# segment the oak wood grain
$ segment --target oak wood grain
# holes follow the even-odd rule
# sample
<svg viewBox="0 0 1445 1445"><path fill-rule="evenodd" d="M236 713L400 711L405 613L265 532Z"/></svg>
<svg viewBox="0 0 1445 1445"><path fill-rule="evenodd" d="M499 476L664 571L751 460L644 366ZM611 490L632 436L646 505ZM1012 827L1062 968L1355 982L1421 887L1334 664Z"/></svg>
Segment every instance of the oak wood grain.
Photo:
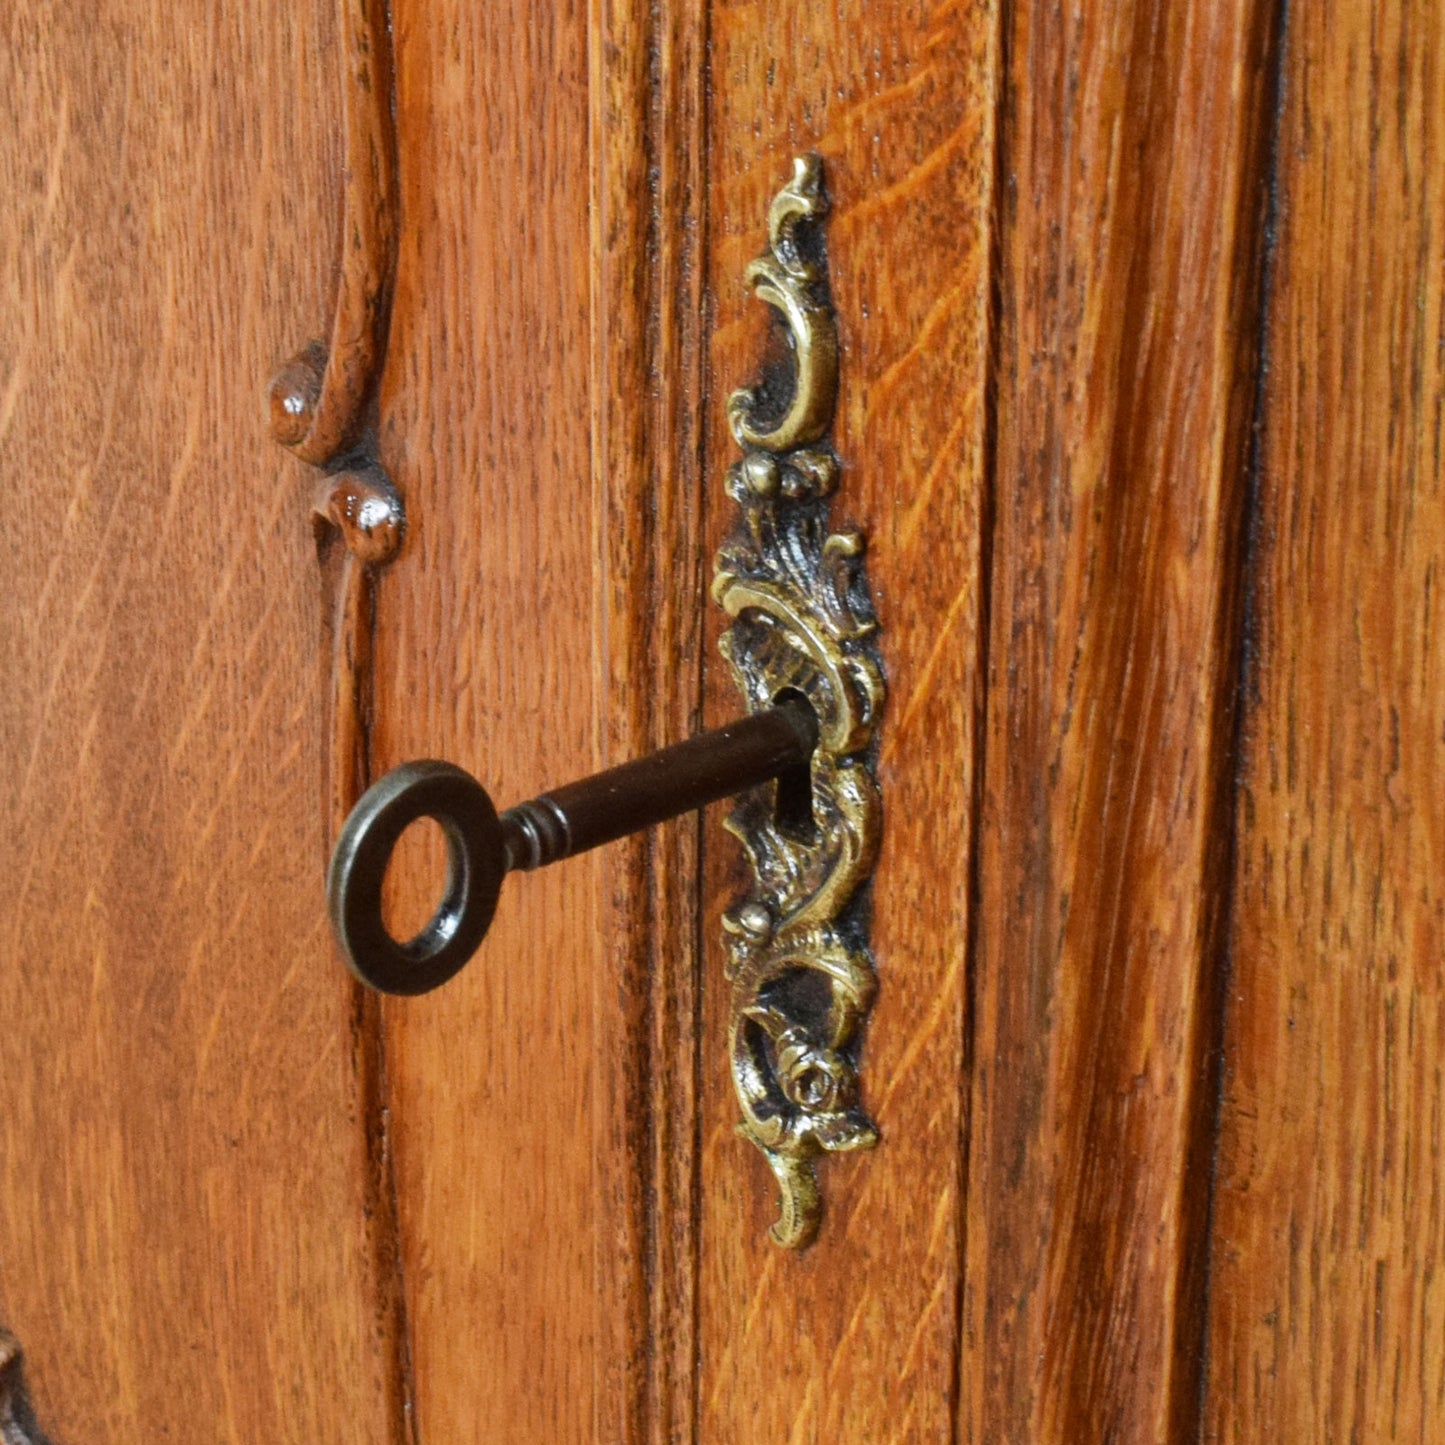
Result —
<svg viewBox="0 0 1445 1445"><path fill-rule="evenodd" d="M309 479L268 437L262 386L277 356L329 319L337 217L340 120L333 5L139 7L105 1L82 7L15 4L1 21L0 455L13 546L1 579L0 742L4 835L0 842L0 1314L23 1341L37 1410L59 1440L233 1440L396 1441L391 1326L377 1278L381 1245L367 1217L377 1169L359 1111L367 1054L350 987L331 967L318 883L326 846L320 784L323 704Z"/></svg>
<svg viewBox="0 0 1445 1445"><path fill-rule="evenodd" d="M696 727L703 554L698 538L696 392L700 383L697 167L702 34L695 11L619 2L602 6L493 6L480 11L401 3L395 8L403 226L391 349L382 395L382 455L408 499L409 544L378 588L376 767L419 755L450 757L475 770L503 804L686 735ZM388 1057L419 1431L426 1440L669 1440L690 1435L692 1118L697 819L525 879L509 889L482 955L438 997L388 1007ZM396 907L424 910L436 888L436 861L398 870Z"/></svg>
<svg viewBox="0 0 1445 1445"><path fill-rule="evenodd" d="M991 6L831 6L716 5L712 18L709 274L715 309L710 355L709 440L710 533L716 540L735 518L721 491L725 467L738 455L721 414L727 392L757 376L770 319L742 281L745 265L765 247L767 206L799 153L820 151L833 204L825 232L841 342L840 406L834 435L843 467L833 516L866 532L891 698L880 731L885 830L873 897L873 936L881 986L862 1054L863 1101L883 1132L878 1150L819 1164L826 1211L818 1241L803 1254L781 1251L767 1236L777 1212L776 1185L760 1154L733 1134L738 1112L727 1062L727 1004L717 919L744 887L736 843L710 822L701 1073L698 1438L712 1442L881 1442L949 1438L957 1373L967 943L976 731L980 709L985 387L996 36ZM737 689L711 650L709 708L717 720L738 707Z"/></svg>
<svg viewBox="0 0 1445 1445"><path fill-rule="evenodd" d="M599 549L604 607L601 732L608 762L618 762L699 731L701 724L701 638L709 557L702 532L708 480L703 470L704 254L707 238L704 74L708 14L702 5L611 0L590 10L592 288L591 425L594 470L605 510ZM600 1336L611 1352L599 1385L593 1438L658 1444L696 1438L699 926L699 815L618 845L606 863L609 884L603 948L609 963L597 980L594 1040L607 1091L593 1139L601 1229L596 1233Z"/></svg>
<svg viewBox="0 0 1445 1445"><path fill-rule="evenodd" d="M730 1442L1432 1440L1445 1413L1439 1156L1445 666L1440 657L1444 21L1428 7L1352 0L1325 13L1254 0L985 4L398 0L393 10L402 231L377 449L407 498L411 532L392 570L372 578L311 547L311 477L267 440L262 383L273 360L333 320L347 125L333 3L245 10L19 3L0 24L0 460L15 547L0 583L0 1320L18 1334L41 1421L62 1441ZM434 755L472 767L503 804L730 718L739 707L705 599L709 552L731 521L723 399L757 372L770 322L741 279L794 154L822 153L834 207L826 231L842 349L837 521L866 531L891 693L878 759L887 819L872 908L881 990L863 1053L863 1097L884 1135L875 1154L823 1161L824 1230L801 1256L771 1244L775 1183L734 1128L719 917L745 876L718 809L512 884L482 955L439 995L380 1005L339 972L320 917L326 831L367 770ZM440 879L436 833L412 840L390 878L392 919L424 919ZM1261 267L1272 125L1278 243ZM354 315L384 314L366 262Z"/></svg>
<svg viewBox="0 0 1445 1445"><path fill-rule="evenodd" d="M1330 8L1290 6L1278 144L1277 206L1251 599L1254 636L1248 678L1219 1163L1212 1240L1208 1392L1204 1434L1209 1440L1438 1441L1445 1418L1445 1303L1438 1284L1442 1251L1441 1120L1445 1104L1445 888L1445 678L1440 581L1445 554L1441 429L1445 390L1443 238L1445 234L1445 19L1438 7L1356 2Z"/></svg>
<svg viewBox="0 0 1445 1445"><path fill-rule="evenodd" d="M411 757L445 757L475 772L502 806L599 765L600 510L591 472L586 14L582 5L454 7L399 0L392 8L402 222L389 349L380 397L380 456L407 501L408 540L376 588L374 768L377 774ZM598 1073L593 1047L593 996L606 961L599 936L605 861L588 856L509 887L481 956L447 988L426 998L386 1003L387 1063L418 1437L453 1441L591 1439L596 1376L603 1360L594 1277L593 1125ZM432 865L393 869L399 910L414 889L430 904L440 872Z"/></svg>
<svg viewBox="0 0 1445 1445"><path fill-rule="evenodd" d="M1199 1392L1203 1251L1218 1031L1219 924L1227 850L1245 447L1252 389L1269 44L1269 8L1246 1L1170 4L1133 0L1070 9L1024 0L1008 16L1008 84L1002 121L995 514L968 1189L961 1439L983 1445L998 1441L1180 1441L1195 1438Z"/></svg>

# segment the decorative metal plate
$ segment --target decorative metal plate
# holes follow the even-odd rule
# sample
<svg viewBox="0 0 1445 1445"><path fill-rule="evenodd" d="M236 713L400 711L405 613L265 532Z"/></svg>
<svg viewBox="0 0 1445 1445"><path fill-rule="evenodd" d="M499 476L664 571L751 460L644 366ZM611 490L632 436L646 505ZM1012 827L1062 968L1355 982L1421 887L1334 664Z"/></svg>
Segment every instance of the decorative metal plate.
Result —
<svg viewBox="0 0 1445 1445"><path fill-rule="evenodd" d="M47 1439L37 1424L29 1403L22 1376L22 1355L18 1342L8 1331L0 1326L0 1445L48 1445Z"/></svg>
<svg viewBox="0 0 1445 1445"><path fill-rule="evenodd" d="M727 489L741 509L740 523L719 554L712 595L734 620L720 644L752 712L773 705L781 696L802 694L816 710L822 735L812 765L811 797L787 797L781 789L745 794L726 823L747 849L756 879L750 897L724 916L731 986L730 1043L733 1077L744 1120L738 1130L762 1151L781 1186L780 1217L771 1234L779 1245L801 1249L815 1238L823 1209L813 1165L818 1154L872 1148L880 1136L859 1098L858 1054L877 979L868 946L865 889L880 837L882 804L873 769L874 736L885 695L874 611L863 567L864 539L857 531L831 531L829 499L839 480L839 462L827 439L836 406L840 360L820 223L828 210L820 159L795 159L793 179L776 195L769 210L769 249L747 269L746 280L779 314L791 360L774 367L757 387L736 392L727 405L731 430L746 455L728 470Z"/></svg>

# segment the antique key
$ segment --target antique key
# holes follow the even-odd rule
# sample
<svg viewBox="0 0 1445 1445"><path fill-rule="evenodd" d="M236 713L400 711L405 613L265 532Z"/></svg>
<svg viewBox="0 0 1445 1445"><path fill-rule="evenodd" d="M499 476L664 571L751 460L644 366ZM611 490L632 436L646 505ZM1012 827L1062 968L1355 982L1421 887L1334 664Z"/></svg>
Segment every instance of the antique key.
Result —
<svg viewBox="0 0 1445 1445"><path fill-rule="evenodd" d="M454 976L480 947L494 916L503 878L512 871L528 871L589 850L739 792L777 780L780 801L807 797L810 759L819 739L818 719L809 702L796 695L754 715L533 798L498 815L487 792L473 776L449 762L427 760L405 763L378 780L358 801L342 828L328 869L328 905L335 934L351 971L363 982L385 993L413 995L430 991ZM408 825L425 816L441 825L448 847L448 882L441 902L427 925L411 940L400 943L388 931L382 914L382 883L394 848Z"/></svg>

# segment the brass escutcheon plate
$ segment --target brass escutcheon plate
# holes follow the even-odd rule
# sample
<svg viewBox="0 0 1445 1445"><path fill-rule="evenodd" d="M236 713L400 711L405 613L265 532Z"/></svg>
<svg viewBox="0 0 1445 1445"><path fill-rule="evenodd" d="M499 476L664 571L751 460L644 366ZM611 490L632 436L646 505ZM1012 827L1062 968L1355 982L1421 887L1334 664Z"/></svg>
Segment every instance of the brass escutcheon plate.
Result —
<svg viewBox="0 0 1445 1445"><path fill-rule="evenodd" d="M793 372L734 393L727 404L730 427L745 456L729 468L726 489L741 510L737 526L718 554L713 596L733 620L720 645L751 711L769 707L785 696L805 696L818 715L821 737L812 762L811 796L799 802L758 789L742 797L725 825L745 844L755 878L749 896L723 917L731 995L729 1037L733 1078L743 1118L738 1131L762 1151L780 1186L780 1216L771 1237L786 1248L803 1248L816 1237L823 1211L814 1162L820 1154L872 1148L880 1137L859 1096L859 1049L877 983L867 935L866 889L880 841L882 802L874 770L875 734L886 693L860 532L831 530L830 501L841 470L829 438L838 396L839 349L821 228L828 206L819 157L795 159L793 179L775 196L769 211L769 248L746 271L746 279L784 326Z"/></svg>

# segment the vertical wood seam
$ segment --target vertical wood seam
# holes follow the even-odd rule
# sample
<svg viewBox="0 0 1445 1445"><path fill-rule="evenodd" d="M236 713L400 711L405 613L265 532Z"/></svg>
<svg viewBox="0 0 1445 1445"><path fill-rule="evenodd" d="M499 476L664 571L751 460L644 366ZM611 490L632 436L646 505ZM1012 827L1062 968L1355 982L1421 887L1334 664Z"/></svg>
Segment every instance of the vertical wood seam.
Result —
<svg viewBox="0 0 1445 1445"><path fill-rule="evenodd" d="M968 912L964 961L962 1067L957 1084L961 1096L956 1182L956 1273L951 1384L952 1440L957 1445L964 1441L963 1382L966 1354L965 1303L968 1284L968 1217L975 1053L977 963L982 909L982 822L987 772L987 722L990 687L994 535L998 473L999 338L1002 307L1004 214L1008 163L1006 109L1014 101L1009 83L1010 36L1015 0L995 0L993 17L990 113L993 127L986 263L987 292L980 500L979 504L978 607L976 642L979 683L974 696L973 742L975 751L968 828Z"/></svg>
<svg viewBox="0 0 1445 1445"><path fill-rule="evenodd" d="M648 616L670 589L676 613L668 641L685 657L690 639L694 649L692 686L670 689L661 685L671 672L672 646L645 649L650 706L643 741L651 747L696 730L702 711L701 621L707 598L702 529L709 489L704 460L705 397L701 272L707 232L701 220L690 231L689 220L708 195L700 180L706 151L705 69L709 10L648 0L646 119L643 138L650 201L645 254L654 265L643 371L654 365L662 380L652 399L656 429L648 460L652 494L664 499L651 515L645 564L647 587L635 632L650 639ZM652 1187L647 1192L646 1266L649 1274L649 1409L644 1438L656 1445L696 1436L699 1228L701 958L706 920L701 904L703 816L699 815L648 837L646 844L650 935L645 973L647 1021L639 1042L651 1065L646 1085ZM670 1168L668 1149L687 1152L681 1171ZM688 560L680 576L668 563L680 554ZM686 884L693 890L686 898L663 895ZM657 1119L670 1121L665 1134L656 1127Z"/></svg>
<svg viewBox="0 0 1445 1445"><path fill-rule="evenodd" d="M347 130L346 199L333 321L328 346L307 348L271 384L273 434L302 459L329 472L349 446L371 454L377 450L380 380L386 366L400 227L400 155L393 17L390 0L358 5L342 0L337 12L343 45L342 97ZM361 552L341 513L322 508L328 485L323 481L314 518L322 577L322 683L330 714L325 717L324 805L330 839L372 777L376 697L374 663L377 635L376 595L383 567L400 543L403 520L398 507L394 540L380 556ZM395 1445L418 1445L412 1349L405 1287L400 1203L391 1131L384 1016L381 998L350 980L351 1058L363 1140L363 1205L375 1296L373 1321L382 1359L386 1432ZM286 429L305 423L299 437Z"/></svg>
<svg viewBox="0 0 1445 1445"><path fill-rule="evenodd" d="M1252 17L1258 63L1266 73L1259 105L1266 134L1246 138L1245 174L1256 173L1258 182L1239 188L1241 218L1232 265L1245 276L1249 310L1242 318L1234 354L1242 368L1253 368L1249 432L1239 460L1222 457L1222 467L1239 466L1242 475L1233 517L1220 517L1233 530L1221 563L1213 653L1222 685L1214 697L1210 735L1221 741L1210 771L1205 837L1216 841L1206 853L1200 879L1209 892L1196 964L1199 974L1183 1079L1192 1096L1186 1105L1176 1205L1180 1218L1180 1245L1175 1255L1175 1289L1180 1303L1174 1317L1173 1362L1165 1411L1170 1439L1197 1441L1202 1430L1209 1325L1208 1292L1215 1165L1217 1160L1234 894L1234 861L1237 850L1237 792L1241 775L1246 655L1250 625L1249 572L1256 515L1260 422L1265 371L1274 191L1279 125L1284 23L1288 0L1260 0ZM1202 1190L1203 1207L1191 1210L1190 1196Z"/></svg>
<svg viewBox="0 0 1445 1445"><path fill-rule="evenodd" d="M1276 0L1264 49L1270 72L1265 103L1270 125L1262 159L1261 237L1255 309L1255 376L1238 541L1238 594L1233 611L1239 620L1233 642L1232 738L1214 802L1225 835L1222 886L1217 927L1219 968L1215 996L1211 999L1203 1091L1210 1099L1210 1114L1205 1124L1207 1149L1207 1202L1202 1222L1201 1269L1195 1339L1178 1341L1179 1352L1190 1351L1197 1362L1192 1441L1202 1445L1206 1425L1212 1340L1210 1326L1215 1236L1215 1210L1225 1078L1226 1007L1234 972L1233 929L1239 844L1238 805L1246 774L1248 696L1256 664L1256 581L1260 538L1263 447L1280 201L1279 153L1287 91L1290 0Z"/></svg>
<svg viewBox="0 0 1445 1445"><path fill-rule="evenodd" d="M421 1438L414 1408L415 1399L413 1357L406 1299L399 1202L391 1134L385 1041L380 998L358 982L352 981L356 1068L361 1103L367 1168L364 1199L370 1223L372 1262L377 1292L377 1327L383 1341L383 1356L388 1373L383 1393L389 1417L388 1434L395 1445L420 1445Z"/></svg>
<svg viewBox="0 0 1445 1445"><path fill-rule="evenodd" d="M360 1076L368 1169L367 1204L374 1212L373 1259L389 1374L384 1395L390 1415L388 1430L396 1445L422 1445L416 1410L414 1359L406 1289L400 1199L392 1134L384 1002L354 982L355 1006L366 1058ZM387 237L390 253L374 377L369 388L368 404L374 418L379 408L379 381L387 360L391 304L402 217L399 173L402 153L396 79L395 34L391 0L381 0L377 21L387 40L383 66L385 92L376 103L385 110L385 143L390 150L387 192L390 213ZM360 713L357 741L359 780L363 788L372 781L374 713L376 698L373 665L377 636L376 594L382 578L375 576L367 590L367 614L360 622L367 630L365 695ZM357 559L347 558L347 567L359 566Z"/></svg>
<svg viewBox="0 0 1445 1445"><path fill-rule="evenodd" d="M588 360L590 489L594 536L593 555L611 561L606 529L608 493L606 440L598 409L608 373L602 313L605 305L608 204L605 35L610 17L609 0L593 0L588 6L588 95L589 255ZM594 1364L592 1438L605 1438L615 1420L608 1354L622 1340L622 1439L630 1445L640 1437L632 1387L633 1360L639 1348L635 1281L623 1275L622 1296L613 1302L621 1321L614 1335L605 1336ZM607 1177L607 1116L613 1105L611 1080L603 1076L594 1106L590 1169L594 1202L611 1201ZM611 658L607 647L611 597L604 578L598 578L601 606L593 621L593 650L604 685L611 675ZM592 1268L595 1291L601 1302L617 1277L608 1273L608 1241L600 1220L592 1230ZM600 1007L594 1010L592 1052L597 1059L606 1059L606 1024ZM625 1239L625 1252L635 1258L634 1217L625 1197L619 1227ZM599 697L594 689L591 725L593 739L605 739L607 722ZM619 1042L629 1076L633 1041L630 1033ZM626 960L621 960L620 991L628 988ZM636 855L630 843L621 845L631 857ZM633 1144L635 1135L620 1142Z"/></svg>
<svg viewBox="0 0 1445 1445"><path fill-rule="evenodd" d="M602 675L610 685L593 726L610 754L631 754L673 741L694 723L701 695L701 668L689 688L676 665L695 644L704 596L693 490L704 491L695 409L701 387L696 309L697 239L686 223L698 195L700 99L695 15L657 0L595 0L589 26L589 133L593 228L590 358L592 403L591 453L604 587L597 639ZM697 1018L696 950L701 938L695 900L698 871L700 824L684 824L624 842L608 918L622 977L599 983L607 1003L603 1028L626 1036L599 1039L599 1060L614 1051L598 1129L624 1157L598 1163L625 1218L595 1234L597 1250L622 1245L626 1261L597 1258L597 1277L622 1289L613 1349L622 1355L599 1380L597 1437L661 1443L693 1432L696 1416L690 1357L696 1337Z"/></svg>
<svg viewBox="0 0 1445 1445"><path fill-rule="evenodd" d="M712 237L711 191L706 179L712 144L711 109L705 99L712 91L712 2L705 0L699 5L697 74L693 77L697 109L693 124L695 151L688 175L697 228L692 253L693 280L689 291L697 300L697 336L693 362L694 399L698 410L690 448L697 485L697 536L700 542L710 536L713 499L707 464L710 449L712 381L708 343L713 321L713 298L705 278ZM692 963L699 976L691 997L689 1064L692 1111L689 1135L688 1266L690 1271L689 1328L692 1356L689 1360L688 1440L699 1445L702 1414L701 1313L702 1242L703 1056L703 971L706 961L706 880L703 817L697 818L691 880L697 905L692 918ZM706 704L705 662L700 655L691 691L693 716L700 724ZM699 610L705 610L710 596L701 566L695 582Z"/></svg>
<svg viewBox="0 0 1445 1445"><path fill-rule="evenodd" d="M654 828L637 840L638 866L634 896L642 905L633 911L639 926L635 958L638 1019L628 1050L638 1115L635 1157L644 1174L638 1194L639 1271L645 1292L638 1311L646 1369L638 1393L638 1445L655 1438L666 1415L665 1358L661 1356L659 1335L665 1330L666 1291L658 1277L659 1106L665 1104L654 1055L660 1009L658 962L666 929L664 906L658 894L659 852L666 842ZM660 357L658 316L663 302L659 159L660 64L661 28L657 0L647 0L642 48L645 75L638 110L642 120L638 140L647 187L642 247L647 284L641 330L646 357ZM634 740L651 748L661 743L657 691L657 659L647 653L642 668L648 685L638 690L632 722ZM660 526L656 511L649 510L635 543L642 585L632 594L645 600L637 613L645 614L660 585L657 560ZM654 496L663 479L657 456L651 450L640 461ZM642 614L628 630L630 641L641 635ZM639 499L629 495L623 503L631 512ZM665 405L666 383L653 404Z"/></svg>
<svg viewBox="0 0 1445 1445"><path fill-rule="evenodd" d="M403 1238L390 1116L390 1095L383 999L357 981L348 979L353 1033L353 1069L357 1087L366 1173L362 1188L374 1283L377 1332L387 1375L383 1389L389 1438L397 1445L421 1445L415 1403L414 1363L405 1283ZM333 715L327 720L326 804L331 812L329 835L333 837L351 806L372 781L376 694L373 664L377 637L376 593L382 577L359 558L347 552L330 575L334 585L323 589L323 609L335 634L324 651L327 690ZM345 698L351 705L352 726L345 733L337 721ZM360 586L359 606L353 615L350 604L353 588ZM374 382L369 403L374 419L378 401ZM380 365L384 367L386 339L383 335ZM395 125L395 86L390 96ZM385 6L386 23L390 28L390 8Z"/></svg>

